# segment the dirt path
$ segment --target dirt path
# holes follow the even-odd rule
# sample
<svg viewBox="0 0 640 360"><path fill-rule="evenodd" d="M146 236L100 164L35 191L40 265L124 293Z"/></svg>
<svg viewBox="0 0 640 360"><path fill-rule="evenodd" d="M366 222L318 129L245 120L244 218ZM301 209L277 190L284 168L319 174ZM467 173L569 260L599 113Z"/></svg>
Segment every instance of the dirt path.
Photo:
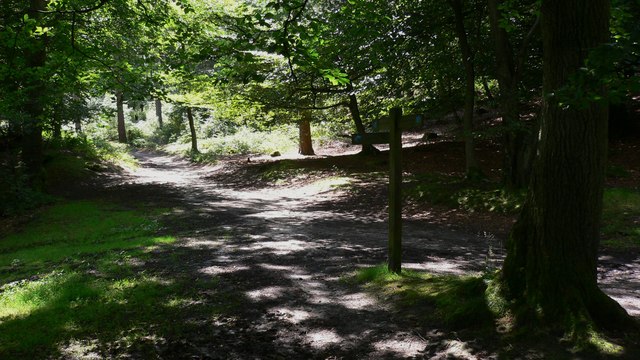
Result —
<svg viewBox="0 0 640 360"><path fill-rule="evenodd" d="M427 330L409 317L395 313L391 307L357 288L342 281L341 277L361 267L385 262L387 226L378 216L357 216L346 207L334 208L332 204L344 194L334 185L343 179L329 179L294 188L263 189L247 191L233 190L207 179L217 169L212 167L195 167L182 160L158 154L138 153L140 168L112 181L109 194L121 201L142 201L149 206L169 208L172 213L165 218L166 231L177 234L180 240L170 250L173 263L166 268L166 257L161 256L146 265L170 276L190 276L194 281L216 278L220 288L241 296L239 309L231 317L204 320L208 333L199 339L188 339L186 352L205 358L404 358L412 357L443 358L450 356L472 359L496 358L495 348L459 339L454 335L434 329ZM444 274L462 274L477 273L500 264L502 253L500 241L491 234L466 234L418 221L405 221L403 232L404 267ZM620 259L614 256L603 256L601 270L601 285L632 314L640 317L640 258ZM354 202L353 210L363 205Z"/></svg>

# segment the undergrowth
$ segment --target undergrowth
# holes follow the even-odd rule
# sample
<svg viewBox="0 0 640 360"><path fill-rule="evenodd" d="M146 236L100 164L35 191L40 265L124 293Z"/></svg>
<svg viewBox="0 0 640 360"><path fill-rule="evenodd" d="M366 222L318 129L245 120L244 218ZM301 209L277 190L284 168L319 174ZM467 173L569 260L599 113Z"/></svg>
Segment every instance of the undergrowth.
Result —
<svg viewBox="0 0 640 360"><path fill-rule="evenodd" d="M522 208L525 193L521 191L509 191L494 183L469 181L462 178L450 177L442 175L426 174L417 176L410 180L411 186L407 189L406 196L417 201L426 202L437 205L443 205L455 208L460 208L471 212L478 211L485 211L509 214L515 214Z"/></svg>
<svg viewBox="0 0 640 360"><path fill-rule="evenodd" d="M200 162L213 162L217 158L225 155L270 154L276 151L282 153L294 151L297 147L294 136L290 131L284 130L276 130L269 132L259 132L246 128L242 128L233 134L223 136L200 139L198 141L199 154L193 155L191 151L191 147L190 138L184 137L173 143L164 146L164 150L170 153L190 157L193 161Z"/></svg>

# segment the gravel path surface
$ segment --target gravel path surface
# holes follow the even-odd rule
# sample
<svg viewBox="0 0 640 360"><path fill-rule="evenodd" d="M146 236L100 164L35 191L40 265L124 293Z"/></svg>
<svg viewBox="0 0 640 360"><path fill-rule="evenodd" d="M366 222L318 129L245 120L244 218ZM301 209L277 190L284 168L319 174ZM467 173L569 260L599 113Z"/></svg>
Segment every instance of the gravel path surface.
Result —
<svg viewBox="0 0 640 360"><path fill-rule="evenodd" d="M488 345L461 340L453 334L434 329L427 330L409 317L397 313L387 304L340 279L359 268L384 263L386 256L387 224L377 216L363 216L344 207L336 208L333 203L345 195L336 185L341 179L311 182L302 186L248 190L233 189L211 181L210 175L220 169L215 167L198 167L171 156L141 152L136 154L141 166L136 170L111 180L109 194L123 201L144 201L150 206L170 208L171 212L164 221L168 231L177 234L180 241L170 250L183 266L176 271L195 280L217 278L221 287L242 295L243 308L234 317L216 319L216 332L203 337L201 342L195 341L190 352L202 358L372 358L450 358L481 359L498 357ZM473 274L499 266L503 255L501 240L492 234L468 234L416 220L407 220L403 229L404 267L442 274ZM617 300L634 316L640 317L640 256L627 253L626 258L610 255L601 256L600 282L605 291ZM163 261L161 256L155 263L146 265L162 269ZM355 200L352 207L370 206L368 202L360 204Z"/></svg>

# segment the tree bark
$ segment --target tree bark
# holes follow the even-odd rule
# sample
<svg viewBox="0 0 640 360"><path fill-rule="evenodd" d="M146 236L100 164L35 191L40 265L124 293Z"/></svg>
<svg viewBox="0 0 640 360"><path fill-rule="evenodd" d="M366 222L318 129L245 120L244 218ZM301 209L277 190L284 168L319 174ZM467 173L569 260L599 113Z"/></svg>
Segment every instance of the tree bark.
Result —
<svg viewBox="0 0 640 360"><path fill-rule="evenodd" d="M349 92L349 103L348 107L353 120L357 130L358 134L363 134L366 132L361 117L358 103L357 99L352 83L347 83L347 89ZM380 152L377 148L370 144L363 144L362 147L361 154L368 155L372 155L377 154Z"/></svg>
<svg viewBox="0 0 640 360"><path fill-rule="evenodd" d="M187 107L186 110L187 117L191 136L191 152L194 153L199 153L197 141L197 136L191 107Z"/></svg>
<svg viewBox="0 0 640 360"><path fill-rule="evenodd" d="M32 46L27 52L26 56L27 66L33 71L33 75L27 80L28 88L27 94L28 98L25 108L25 112L27 117L23 125L22 133L22 155L26 168L28 180L31 186L38 189L42 187L44 181L43 164L43 147L42 124L44 120L44 106L42 97L45 89L42 79L38 75L40 69L46 65L46 34L40 37L35 37ZM47 0L30 0L29 17L38 21L39 25L42 18L42 12L46 10L47 6Z"/></svg>
<svg viewBox="0 0 640 360"><path fill-rule="evenodd" d="M462 57L465 75L465 89L464 104L463 127L463 137L465 144L465 158L466 160L465 169L468 178L476 178L482 174L475 155L475 150L473 132L473 119L475 95L475 81L474 58L468 41L464 23L463 5L461 0L448 0L453 10L455 19L455 30Z"/></svg>
<svg viewBox="0 0 640 360"><path fill-rule="evenodd" d="M504 129L503 146L504 151L503 170L504 185L509 189L517 189L526 187L530 178L530 174L532 158L532 145L526 141L529 134L520 121L520 105L518 92L519 77L518 73L522 70L516 68L512 47L506 30L499 26L501 15L498 8L500 0L488 0L488 7L491 31L495 46L496 52L497 78L499 85L499 105Z"/></svg>
<svg viewBox="0 0 640 360"><path fill-rule="evenodd" d="M155 110L159 128L163 128L162 106L162 102L160 99L156 99L155 102Z"/></svg>
<svg viewBox="0 0 640 360"><path fill-rule="evenodd" d="M311 131L311 111L305 110L302 115L302 119L299 124L299 154L307 156L315 155L312 142Z"/></svg>
<svg viewBox="0 0 640 360"><path fill-rule="evenodd" d="M577 0L545 0L542 5L544 99L537 154L534 165L531 183L524 208L507 242L507 255L503 268L503 276L510 295L521 302L530 314L541 314L544 320L564 326L568 330L575 330L592 321L601 326L620 326L634 324L623 309L597 287L597 258L607 146L607 109L605 105L591 102L586 108L566 107L552 94L567 83L568 77L582 66L590 50L608 41L609 4L607 0L593 0L585 2Z"/></svg>
<svg viewBox="0 0 640 360"><path fill-rule="evenodd" d="M82 123L80 118L77 114L76 117L74 121L75 129L76 134L80 135L83 134L82 125Z"/></svg>
<svg viewBox="0 0 640 360"><path fill-rule="evenodd" d="M120 143L127 143L127 137L125 124L124 109L124 104L122 92L118 90L116 93L117 123L118 137Z"/></svg>
<svg viewBox="0 0 640 360"><path fill-rule="evenodd" d="M60 104L61 105L54 106L52 120L52 135L53 139L57 140L61 140L62 138L61 130L63 114L62 113L62 105Z"/></svg>

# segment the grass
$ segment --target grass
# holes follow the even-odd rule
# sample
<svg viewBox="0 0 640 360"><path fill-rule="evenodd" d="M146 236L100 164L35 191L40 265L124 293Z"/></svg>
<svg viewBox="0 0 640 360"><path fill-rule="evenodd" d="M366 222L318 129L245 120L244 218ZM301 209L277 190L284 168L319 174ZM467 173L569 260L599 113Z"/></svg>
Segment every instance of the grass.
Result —
<svg viewBox="0 0 640 360"><path fill-rule="evenodd" d="M144 215L138 210L123 209L107 203L79 201L58 204L43 209L27 228L0 240L0 359L13 359L61 357L77 358L92 353L100 353L100 357L108 356L108 349L136 347L126 351L145 359L156 352L155 340L167 336L180 337L182 333L196 331L193 324L184 320L192 316L207 316L226 311L236 303L234 299L220 295L226 301L205 306L192 306L201 303L200 289L206 288L210 291L216 288L216 279L206 279L195 285L192 280L175 275L170 278L155 276L141 268L140 263L151 259L153 249L174 241L173 237L158 234L160 226L156 219L162 211L153 211L151 215Z"/></svg>
<svg viewBox="0 0 640 360"><path fill-rule="evenodd" d="M111 205L85 201L76 201L54 205L42 211L40 216L19 233L10 235L0 240L0 281L5 281L39 269L50 263L55 263L69 258L116 249L127 249L166 243L173 241L172 237L158 235L159 224L153 218L143 216L137 211L120 209Z"/></svg>
<svg viewBox="0 0 640 360"><path fill-rule="evenodd" d="M465 328L471 326L481 328L494 326L494 321L506 308L493 291L488 291L486 279L476 276L438 276L426 273L403 270L401 274L396 274L388 271L386 264L374 267L361 269L354 275L353 280L382 295L401 307L410 308L412 313L418 318L419 322L430 323L439 323L452 328Z"/></svg>
<svg viewBox="0 0 640 360"><path fill-rule="evenodd" d="M479 211L484 211L508 214L515 214L520 210L524 200L524 192L511 192L504 189L499 184L487 182L471 182L462 178L433 174L423 174L410 179L410 186L406 192L406 196L415 201L428 202L432 204L464 209L470 212Z"/></svg>
<svg viewBox="0 0 640 360"><path fill-rule="evenodd" d="M29 226L20 232L0 239L0 264L2 268L0 286L0 359L112 357L121 352L137 358L151 358L157 356L159 346L168 338L177 339L204 333L203 324L188 319L200 319L227 313L239 304L237 295L217 291L217 278L200 279L196 282L180 273L157 275L143 263L159 258L163 245L174 241L173 237L161 235L157 219L162 210L143 215L139 210L125 209L106 203L81 201L57 204L42 210ZM167 256L170 261L181 261L178 257ZM214 294L216 301L206 300Z"/></svg>
<svg viewBox="0 0 640 360"><path fill-rule="evenodd" d="M390 273L385 264L361 269L345 280L363 285L367 289L384 298L385 302L392 303L398 312L408 314L416 319L417 323L452 332L455 337L464 334L464 338L486 345L481 347L485 349L492 347L501 354L500 358L518 358L523 357L522 349L532 349L528 356L540 350L539 358L574 358L578 353L590 356L596 354L604 356L623 356L626 348L611 341L600 332L590 329L574 339L558 337L558 332L535 323L516 326L512 308L513 304L504 298L499 281L494 280L495 276L459 276L437 275L421 272L403 270L401 274Z"/></svg>
<svg viewBox="0 0 640 360"><path fill-rule="evenodd" d="M36 358L55 351L56 344L64 338L80 335L84 332L114 326L120 322L141 320L130 315L136 309L143 311L156 305L157 297L171 294L171 287L156 279L141 276L127 270L122 260L136 253L140 253L147 247L174 241L171 237L157 235L158 225L151 217L143 216L136 211L120 209L112 205L83 201L61 203L42 210L28 228L0 239L0 358ZM90 271L103 276L91 275Z"/></svg>
<svg viewBox="0 0 640 360"><path fill-rule="evenodd" d="M602 244L610 248L623 249L640 248L640 191L632 189L618 188L605 189L604 201L603 220L603 226L602 231L603 235Z"/></svg>
<svg viewBox="0 0 640 360"><path fill-rule="evenodd" d="M471 212L477 211L494 212L506 214L517 214L523 205L525 192L510 192L500 188L498 184L486 183L468 182L461 178L432 174L414 176L409 182L410 186L405 193L408 198L414 201L428 202L435 205L443 205L453 208L459 208ZM604 191L603 222L602 232L603 236L602 244L606 247L623 250L640 248L640 190L625 188L609 188Z"/></svg>

